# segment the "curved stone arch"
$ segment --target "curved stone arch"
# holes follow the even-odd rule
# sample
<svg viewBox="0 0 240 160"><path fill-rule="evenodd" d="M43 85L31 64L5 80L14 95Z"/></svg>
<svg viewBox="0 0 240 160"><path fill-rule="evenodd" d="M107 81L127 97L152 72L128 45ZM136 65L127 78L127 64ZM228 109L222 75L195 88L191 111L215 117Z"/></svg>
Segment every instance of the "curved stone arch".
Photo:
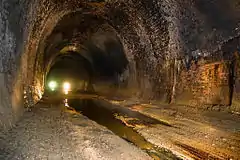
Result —
<svg viewBox="0 0 240 160"><path fill-rule="evenodd" d="M43 19L46 21L39 28L38 37L36 37L36 33L32 31L29 36L29 39L32 39L27 44L25 48L25 54L28 55L28 62L26 74L28 78L25 85L35 86L37 88L37 93L40 97L39 93L43 93L44 87L44 82L45 78L44 77L43 70L41 70L41 66L43 65L41 60L38 59L42 59L43 54L44 50L46 44L45 43L46 38L49 36L59 21L66 15L75 12L82 12L82 14L86 13L90 13L86 11L84 13L83 11L84 9L81 5L80 7L76 5L74 10L72 9L59 11L57 14L51 13L50 12L48 16L44 16L47 18ZM34 88L29 92L36 92ZM53 9L50 11L54 12ZM32 75L31 77L32 73L34 73L33 76ZM42 72L41 74L38 72ZM35 102L37 101L36 99Z"/></svg>
<svg viewBox="0 0 240 160"><path fill-rule="evenodd" d="M49 61L46 62L45 65L46 63L45 68L45 76L46 76L51 68L55 63L56 58L61 55L68 54L68 52L73 52L77 53L89 62L90 62L91 65L93 62L91 57L83 52L81 52L84 48L81 47L83 46L79 46L72 44L70 44L66 46L61 49L60 50L58 53L54 54L50 57Z"/></svg>
<svg viewBox="0 0 240 160"><path fill-rule="evenodd" d="M86 8L88 11L84 10L84 5L77 5L75 6L70 6L75 8L76 9L71 8L71 10L66 10L68 9L61 11L60 9L56 9L57 14L51 13L48 14L53 16L49 17L42 26L41 33L37 40L33 44L33 50L28 54L33 56L32 57L30 61L30 70L27 72L35 72L34 76L30 76L29 81L31 82L28 84L33 84L33 86L40 86L43 92L44 76L42 67L43 65L43 57L44 49L46 45L45 39L46 41L47 36L49 36L54 29L57 24L64 16L74 12L77 12L89 14L89 13L94 15L96 11L94 7L93 11L90 10L92 9ZM145 46L142 46L135 41L135 39L128 36L124 35L123 26L120 25L119 29L117 25L118 24L114 25L114 21L113 23L107 23L116 31L119 38L122 44L123 44L124 52L128 60L131 59L135 63L140 60L136 59L136 57L140 56L145 55ZM108 21L106 22L110 22L113 20L108 18L106 14L106 10L104 10L104 15L100 14L101 15L97 14ZM133 29L132 31L135 33L138 32L135 30L137 26L133 23L134 26L130 26L131 23L126 23L129 25L124 27L129 27ZM123 11L123 8L119 6L117 6L113 8L118 8ZM129 37L131 42L130 44L125 43L125 41L126 40L129 41ZM124 11L128 15L134 14L132 12L128 13L128 11ZM137 35L136 33L135 38L139 39L138 34ZM131 10L131 7L127 6L127 8L130 8L129 11ZM132 44L137 46L131 46ZM65 8L66 6L68 4L65 4ZM103 9L108 9L107 7ZM110 8L112 7L114 6L110 6ZM132 54L130 53L134 53L134 55ZM134 63L133 65L136 67ZM100 10L99 7L98 10Z"/></svg>
<svg viewBox="0 0 240 160"><path fill-rule="evenodd" d="M51 67L54 62L54 60L57 56L61 54L65 54L70 51L75 52L80 54L91 63L93 63L92 58L88 55L83 52L80 51L83 50L84 50L84 45L81 45L73 43L67 43L62 42L64 43L59 47L56 49L60 51L55 53L45 65L46 66L45 69L44 74L45 72L45 78L47 74ZM114 27L108 24L105 24L104 27L108 29L106 30L113 32L116 36L118 41L119 41L123 48L124 55L127 55L123 45L123 43L119 33L116 31ZM69 14L72 12L67 13ZM129 61L128 57L127 58Z"/></svg>

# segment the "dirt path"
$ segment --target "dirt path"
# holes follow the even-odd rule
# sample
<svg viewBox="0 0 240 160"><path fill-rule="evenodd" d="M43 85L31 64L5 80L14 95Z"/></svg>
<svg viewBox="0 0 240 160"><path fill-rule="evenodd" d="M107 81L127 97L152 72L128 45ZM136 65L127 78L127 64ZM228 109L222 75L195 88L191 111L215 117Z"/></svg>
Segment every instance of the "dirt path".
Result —
<svg viewBox="0 0 240 160"><path fill-rule="evenodd" d="M144 160L151 159L148 155L139 149L120 138L104 127L75 112L67 111L62 108L64 107L48 107L45 105L38 105L30 112L26 112L21 121L19 121L15 127L9 131L0 134L0 160L7 160L18 159L23 160L27 159L42 160L46 159L53 160L66 159L73 160L98 160L96 159L105 160Z"/></svg>

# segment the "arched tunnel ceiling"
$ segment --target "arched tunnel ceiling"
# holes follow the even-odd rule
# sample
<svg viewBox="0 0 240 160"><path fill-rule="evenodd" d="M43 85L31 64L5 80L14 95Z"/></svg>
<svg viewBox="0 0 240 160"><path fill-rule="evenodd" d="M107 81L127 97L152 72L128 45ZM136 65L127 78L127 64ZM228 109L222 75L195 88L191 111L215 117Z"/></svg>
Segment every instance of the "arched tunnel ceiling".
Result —
<svg viewBox="0 0 240 160"><path fill-rule="evenodd" d="M46 71L48 71L53 64L56 57L60 54L68 54L69 51L77 52L91 63L95 71L103 75L107 75L103 72L108 71L113 75L113 72L120 73L126 68L127 62L126 56L124 52L123 46L116 32L112 27L107 24L103 24L104 20L91 15L85 15L80 12L75 12L68 15L64 16L60 22L56 26L46 41L45 51L43 56L44 66L46 66Z"/></svg>
<svg viewBox="0 0 240 160"><path fill-rule="evenodd" d="M98 45L99 43L104 43L107 41L103 39L102 40L97 42L97 43L92 40L94 36L99 29L104 27L104 20L88 13L89 14L84 14L81 12L75 12L68 14L62 18L60 22L59 21L49 37L47 38L46 43L44 54L44 58L45 66L48 66L49 61L50 61L60 53L68 52L68 50L72 50L80 53L81 52L85 58L92 62L93 61L91 55L87 54L84 54L84 53L88 52L88 48L86 47L92 43L96 43L93 45ZM110 36L114 35L114 31L109 34L108 39L111 38ZM106 33L102 33L103 35L108 33L106 29ZM102 44L101 49L103 49L104 45ZM117 38L117 35L115 35L115 39ZM106 27L105 25L105 28L109 28L108 26ZM102 36L105 37L107 36Z"/></svg>
<svg viewBox="0 0 240 160"><path fill-rule="evenodd" d="M203 1L195 1L197 2L191 4L187 1L184 1L179 3L178 5L192 5L193 4L194 9L198 11L199 12L193 12L194 15L201 15L203 20L198 20L199 16L195 17L195 22L199 23L199 26L193 26L192 22L190 21L189 25L191 25L189 27L193 28L197 27L200 32L199 31L196 35L197 30L194 30L194 32L187 32L192 34L186 34L186 32L184 31L186 27L185 27L178 31L183 32L183 38L186 38L189 45L190 49L195 50L195 49L200 47L205 48L203 45L205 44L205 46L210 44L209 43L205 41L207 40L215 37L210 37L200 36L205 34L203 33L206 32L212 32L212 30L218 29L223 31L225 32L223 34L218 36L221 38L220 36L227 36L231 35L229 33L233 31L236 28L239 18L235 16L238 11L239 10L233 9L229 12L220 7L224 5L219 5L218 3L212 2L211 1L212 8L210 9L214 9L214 13L215 15L219 15L217 19L210 20L211 16L206 16L204 15L209 15L209 10L211 10L207 8L207 2ZM87 5L89 1L85 3L80 1L76 2L75 1L69 2L65 1L65 3L61 4L60 3L62 2L48 1L43 1L47 3L43 3L41 4L45 4L51 8L52 7L57 7L56 9L54 8L53 10L57 10L62 7L60 6L65 6L65 10L72 9L72 11L77 10L80 8L84 10L86 9L87 11L83 13L85 14L105 17L108 21L111 19L111 15L117 14L119 14L118 17L114 16L114 21L118 21L118 23L122 23L126 20L130 20L129 14L131 14L131 12L135 12L136 15L136 10L133 8L140 8L140 9L142 13L138 13L143 16L144 12L147 12L144 7L148 9L153 11L156 16L167 11L164 11L164 7L165 3L163 2L159 5L160 2L155 5L153 4L156 2L140 2L132 4L130 0L129 4L131 4L127 7L124 7L125 3L120 1L119 2L115 1L111 1L104 5L104 3L91 3L91 2ZM174 9L183 10L182 13L187 13L188 8L184 9L180 8L173 8L178 6L175 4L169 10L174 10ZM110 4L112 3L121 6L113 12L114 7L112 7L112 12L111 8L107 8L112 5ZM229 2L221 2L220 4L222 3L229 8L233 7L227 3ZM70 22L73 23L72 26L82 21L76 21L74 20ZM226 18L225 14L228 15L227 17L234 15L234 19L233 17L232 19ZM224 23L226 22L232 22L227 25L219 25ZM161 9L162 7L163 11L159 10L159 14L156 12L157 8ZM106 17L109 11L112 14L108 16L109 20ZM126 11L125 13L123 12L124 8L130 11L129 12L129 13ZM228 26L228 30L224 31L225 30L224 26ZM179 19L183 22L187 20L188 19ZM200 46L195 46L200 44L197 43L197 41L201 42ZM204 24L209 22L212 21L208 25ZM94 8L93 10L89 9L90 7ZM122 20L123 22L121 22L120 18L124 18ZM138 4L142 4L141 8ZM155 28L155 25L150 26ZM62 24L58 26L65 26ZM210 26L207 28L203 26L205 26ZM43 8L47 8L44 5ZM173 13L169 11L169 13L173 14ZM134 16L139 16L140 18L139 14ZM164 22L164 19L160 21ZM68 23L64 23L69 26ZM97 9L95 8L101 8L102 9ZM108 10L106 12L106 9L110 9ZM154 43L153 41L149 43ZM157 24L158 26L161 24ZM123 8L120 10L121 7ZM83 24L86 24L86 20L85 23ZM215 43L215 40L214 42L211 43ZM71 14L68 15L71 16ZM218 34L217 31L216 34ZM212 47L211 45L210 48ZM163 48L165 47L160 47Z"/></svg>
<svg viewBox="0 0 240 160"><path fill-rule="evenodd" d="M83 49L88 51L89 47L93 49L95 47L99 48L98 45L90 45L89 41L95 41L91 37L97 34L101 28L114 33L122 45L122 51L130 62L134 61L137 69L144 75L147 73L150 78L151 83L159 82L159 80L165 72L163 68L168 65L168 60L177 57L181 57L185 62L185 57L194 56L196 49L204 55L208 55L219 47L220 43L238 34L238 24L240 17L236 16L239 11L238 5L233 6L230 2L223 2L219 3L214 1L210 2L215 16L217 14L219 18L211 20L212 16L210 14L207 1L170 1L134 1L126 1L122 0L116 1L99 2L87 1L55 1L45 0L37 3L39 9L36 13L36 17L32 26L33 31L31 35L33 40L27 47L32 55L29 60L32 64L33 71L29 70L30 74L34 71L36 75L30 79L42 79L41 74L46 71L43 66L48 66L51 55L58 54L61 49L69 45L77 45L77 51ZM93 62L90 55L85 53L85 57ZM230 22L228 27L221 24L226 22ZM231 11L224 9L222 5L226 5ZM99 50L104 50L101 46ZM34 82L34 84L39 83L43 82ZM234 15L232 19L230 15ZM226 18L225 14L229 15ZM38 78L33 78L39 76Z"/></svg>

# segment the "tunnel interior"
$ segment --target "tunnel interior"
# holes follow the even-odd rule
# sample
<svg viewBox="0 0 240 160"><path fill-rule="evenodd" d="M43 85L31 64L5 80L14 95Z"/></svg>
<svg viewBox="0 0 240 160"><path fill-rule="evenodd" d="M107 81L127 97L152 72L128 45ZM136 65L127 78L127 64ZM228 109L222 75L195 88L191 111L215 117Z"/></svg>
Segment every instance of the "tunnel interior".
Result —
<svg viewBox="0 0 240 160"><path fill-rule="evenodd" d="M131 98L134 97L145 100L159 100L168 103L176 102L189 104L191 99L198 101L199 97L203 91L204 81L197 82L198 86L194 86L195 82L202 78L191 77L189 81L185 81L181 74L185 74L189 77L191 73L192 61L196 60L196 65L200 60L207 61L203 63L212 63L218 60L228 61L226 57L221 56L221 52L224 48L219 49L219 45L213 44L209 47L203 44L213 40L222 41L223 36L228 37L236 33L229 30L238 24L232 23L230 29L221 36L222 28L216 31L215 35L211 37L205 36L204 43L200 44L199 39L210 31L203 18L202 22L197 18L188 22L178 16L178 22L168 17L164 13L176 15L166 6L171 6L170 2L165 6L155 6L153 2L147 2L141 1L137 3L133 1L126 3L120 1L112 2L78 2L64 3L54 1L48 4L53 10L46 9L51 16L43 16L44 11L39 11L40 15L37 20L41 22L33 25L34 32L33 33L36 37L36 43L31 43L27 47L29 55L36 55L29 59L32 64L27 65L30 69L27 74L30 76L29 80L32 87L31 93L37 93L39 98L32 96L35 100L40 98L46 85L49 76L61 62L66 63L74 59L78 61L75 55L81 56L88 65L77 66L84 69L89 78L88 84L91 84L93 90L102 94L104 92L111 95L113 93ZM209 98L206 102L202 101L201 103L211 103L209 104L222 103L229 106L227 98L222 98L221 94L229 95L227 90L222 93L216 91L221 89L223 85L219 85L214 93L202 98ZM199 37L188 37L181 25L187 23L186 28L197 30L205 29L205 32L199 32ZM201 4L194 2L193 5L195 10L199 10L200 17L210 13L201 9ZM188 13L179 6L179 8L174 8L182 11L183 16ZM195 43L201 46L198 50L191 45ZM211 58L213 54L217 55L215 60ZM199 68L199 77L202 74ZM199 93L194 92L196 87ZM228 70L223 68L223 73ZM230 88L226 82L226 88ZM209 85L209 89L214 85ZM213 5L218 6L215 2ZM44 2L42 6L44 9ZM148 12L151 10L155 12Z"/></svg>
<svg viewBox="0 0 240 160"><path fill-rule="evenodd" d="M82 13L71 13L68 15L64 16L54 29L47 39L43 60L46 67L45 70L46 74L45 87L45 91L47 88L47 83L55 78L57 82L61 84L65 81L73 82L75 92L76 91L85 91L92 92L96 90L93 86L99 85L102 82L108 82L101 85L114 86L118 86L118 75L121 75L126 69L128 64L128 60L124 51L123 45L115 30L107 24L103 24L102 20L96 17L87 15L83 16Z"/></svg>
<svg viewBox="0 0 240 160"><path fill-rule="evenodd" d="M238 0L230 1L221 0L212 2L195 0L191 1L161 1L131 0L127 1L121 0L108 1L98 0L63 0L59 1L53 0L32 1L26 0L13 2L4 0L3 5L0 5L0 31L2 32L0 40L0 85L2 89L2 95L0 111L4 116L0 120L8 124L24 111L24 107L34 106L42 97L48 82L53 77L72 77L76 79L84 79L91 87L93 91L102 94L107 91L110 96L116 95L145 102L156 101L194 106L203 105L220 105L224 106L235 105L239 106L240 96L239 86L240 82L239 66L240 22L240 8ZM233 78L228 75L234 75L234 82L230 82ZM215 14L219 17L214 19Z"/></svg>
<svg viewBox="0 0 240 160"><path fill-rule="evenodd" d="M65 82L71 83L71 85L75 85L72 87L76 89L74 90L85 91L88 89L88 85L92 76L93 72L90 62L89 62L80 55L77 53L72 52L74 53L67 53L64 55L57 56L47 75L45 87L45 94L48 90L49 92L48 83L51 82L56 82L58 86L57 87L59 88L56 88L58 92L63 90L59 90L62 84Z"/></svg>
<svg viewBox="0 0 240 160"><path fill-rule="evenodd" d="M150 127L146 127L149 137L154 138L161 137L158 142L167 141L164 136L176 145L174 137L169 134L173 131L179 141L180 133L186 141L190 143L188 135L193 133L191 144L194 148L186 147L190 152L199 155L195 148L198 144L204 148L199 142L207 137L209 143L206 147L212 146L215 154L221 150L216 150L218 145L226 144L222 151L226 148L237 154L235 143L227 132L226 139L215 129L220 121L225 133L225 126L234 127L235 123L230 122L224 113L239 116L240 110L240 0L180 0L49 0L0 0L0 131L7 129L14 134L11 140L15 140L15 134L10 128L19 127L23 130L16 133L19 138L24 141L21 136L25 133L27 137L26 142L33 139L35 148L39 150L34 139L40 135L36 130L51 124L49 137L43 132L43 137L52 139L54 137L59 141L59 135L51 136L54 131L56 120L48 109L58 110L60 114L70 111L72 106L82 114L103 125L107 124L117 132L114 132L122 137L126 136L124 132L116 133L122 128L131 128L129 137L134 138L136 134L132 132L135 128L134 124L139 126L138 131L143 131L139 117L128 117L129 114L139 114L162 119L167 119L155 127L165 124L165 129L156 129L157 136L150 134ZM71 101L71 96L58 96L64 87L65 82L70 82L73 90L77 96L76 102ZM48 90L51 81L56 81L59 87L57 91ZM34 123L32 117L38 117L45 120L44 116L51 117L52 121L41 121ZM90 94L97 97L98 101L92 101L94 97L89 101L83 98ZM212 112L220 112L219 119L215 119L215 114L211 114L205 118L208 111ZM9 147L9 155L18 146L6 140L13 148ZM24 143L23 150L29 152L29 146ZM194 125L197 119L201 120L200 127ZM34 127L30 133L27 129L32 123ZM196 137L203 137L196 142L192 143ZM62 127L69 122L65 121L58 126ZM17 125L22 123L25 118L26 126ZM219 138L213 138L211 134L217 134ZM100 131L96 130L96 136L99 137ZM0 141L5 140L0 133ZM124 121L126 119L132 122L128 124ZM116 107L123 111L125 112L116 111ZM188 122L188 115L193 118ZM5 152L0 145L0 152ZM213 119L214 123L207 123ZM48 98L55 102L50 103ZM32 137L31 133L38 135ZM207 124L206 128L201 124ZM187 128L191 132L185 132ZM17 152L21 151L18 147Z"/></svg>

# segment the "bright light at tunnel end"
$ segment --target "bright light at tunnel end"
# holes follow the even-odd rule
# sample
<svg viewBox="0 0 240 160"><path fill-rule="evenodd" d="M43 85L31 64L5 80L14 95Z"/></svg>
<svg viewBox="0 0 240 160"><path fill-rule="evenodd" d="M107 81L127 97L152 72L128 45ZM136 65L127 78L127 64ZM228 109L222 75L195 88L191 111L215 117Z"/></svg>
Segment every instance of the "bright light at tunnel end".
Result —
<svg viewBox="0 0 240 160"><path fill-rule="evenodd" d="M55 81L50 81L48 85L51 90L54 91L57 87L57 82Z"/></svg>
<svg viewBox="0 0 240 160"><path fill-rule="evenodd" d="M69 82L64 82L63 85L63 90L64 94L68 94L68 93L70 90L71 86Z"/></svg>

